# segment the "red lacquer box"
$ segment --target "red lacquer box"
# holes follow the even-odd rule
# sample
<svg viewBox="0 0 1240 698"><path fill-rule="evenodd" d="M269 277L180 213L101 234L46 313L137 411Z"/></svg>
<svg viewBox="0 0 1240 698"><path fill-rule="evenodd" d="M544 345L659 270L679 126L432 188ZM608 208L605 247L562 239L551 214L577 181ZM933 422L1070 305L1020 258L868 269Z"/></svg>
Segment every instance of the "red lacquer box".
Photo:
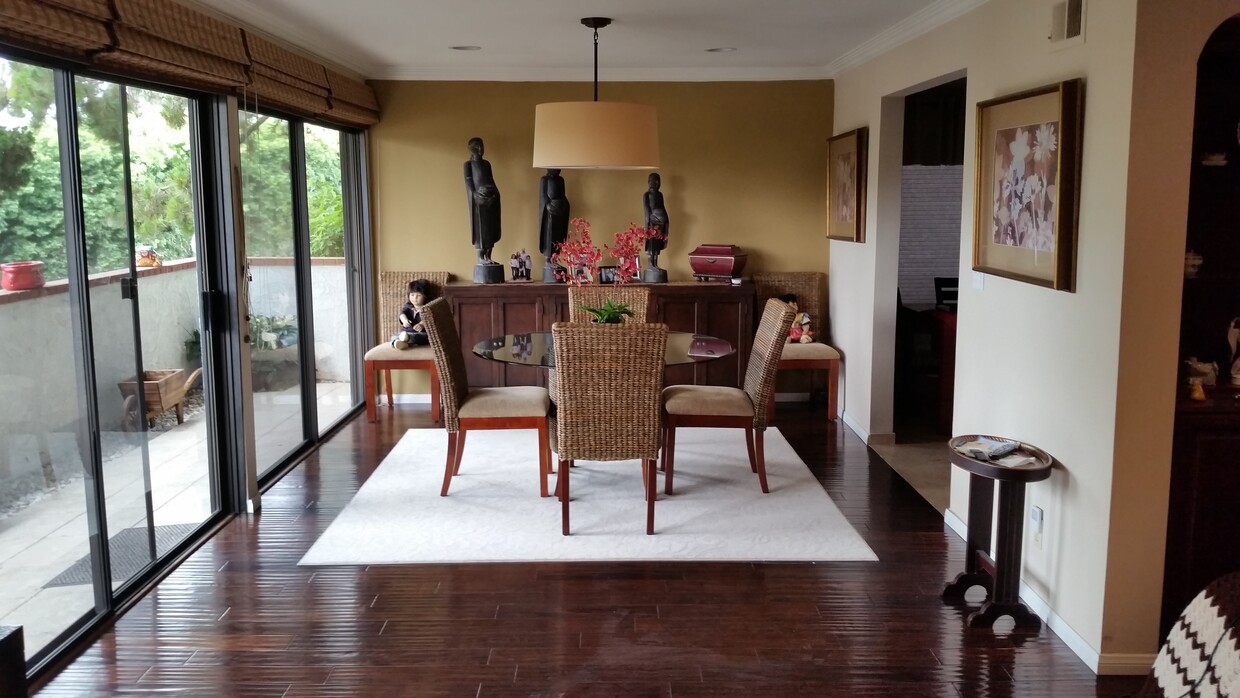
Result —
<svg viewBox="0 0 1240 698"><path fill-rule="evenodd" d="M734 277L739 277L747 260L747 253L743 252L738 246L727 244L702 244L689 253L690 264L695 279L700 281L707 280L729 280Z"/></svg>

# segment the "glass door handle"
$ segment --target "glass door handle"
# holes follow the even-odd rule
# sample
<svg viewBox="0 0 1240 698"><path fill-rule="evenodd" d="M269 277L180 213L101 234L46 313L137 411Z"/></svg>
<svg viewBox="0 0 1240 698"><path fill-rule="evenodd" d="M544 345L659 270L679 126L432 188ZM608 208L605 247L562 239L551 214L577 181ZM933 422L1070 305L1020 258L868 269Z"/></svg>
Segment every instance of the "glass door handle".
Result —
<svg viewBox="0 0 1240 698"><path fill-rule="evenodd" d="M132 299L136 300L138 296L138 292L136 280L129 276L121 278L121 295L122 299Z"/></svg>

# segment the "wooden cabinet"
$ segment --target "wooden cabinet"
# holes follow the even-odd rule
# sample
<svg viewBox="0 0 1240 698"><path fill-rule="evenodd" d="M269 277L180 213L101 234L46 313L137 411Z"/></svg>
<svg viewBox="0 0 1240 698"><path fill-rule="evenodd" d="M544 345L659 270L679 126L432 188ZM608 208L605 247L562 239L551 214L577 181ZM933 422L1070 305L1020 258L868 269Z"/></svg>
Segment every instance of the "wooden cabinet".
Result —
<svg viewBox="0 0 1240 698"><path fill-rule="evenodd" d="M1240 508L1236 504L1236 494L1240 489L1240 400L1232 397L1240 393L1240 388L1222 385L1208 389L1206 402L1178 401L1174 435L1161 627L1160 635L1164 636L1184 608L1200 590L1217 577L1240 569L1240 541L1236 538L1240 527Z"/></svg>
<svg viewBox="0 0 1240 698"><path fill-rule="evenodd" d="M540 369L507 365L479 358L471 352L474 345L489 338L526 331L547 331L554 322L568 320L569 314L567 286L556 284L528 283L483 284L459 283L446 286L443 295L451 305L461 336L470 386L545 385L546 372ZM650 284L651 298L648 316L651 321L667 323L671 330L701 333L725 339L736 347L735 355L706 363L669 367L665 375L666 384L691 384L741 387L755 330L754 312L755 290L749 282L736 286L726 283L692 282Z"/></svg>

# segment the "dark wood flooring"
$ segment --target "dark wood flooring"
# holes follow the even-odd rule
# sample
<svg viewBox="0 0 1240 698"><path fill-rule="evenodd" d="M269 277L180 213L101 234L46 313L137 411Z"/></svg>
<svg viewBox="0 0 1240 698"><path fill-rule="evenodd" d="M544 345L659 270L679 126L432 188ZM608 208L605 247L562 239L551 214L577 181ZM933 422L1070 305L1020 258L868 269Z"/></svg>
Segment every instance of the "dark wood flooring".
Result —
<svg viewBox="0 0 1240 698"><path fill-rule="evenodd" d="M382 410L377 425L357 419L263 495L262 515L234 520L37 692L38 697L174 694L178 696L628 696L1122 696L1139 687L1138 678L1099 679L1049 630L1029 635L1000 631L967 630L961 621L969 609L946 606L937 598L943 584L963 568L964 543L944 527L941 516L854 435L841 427L823 428L823 410L781 405L777 423L841 509L880 557L879 563L765 564L630 563L620 564L485 564L302 568L296 564L407 428L433 426L424 407Z"/></svg>

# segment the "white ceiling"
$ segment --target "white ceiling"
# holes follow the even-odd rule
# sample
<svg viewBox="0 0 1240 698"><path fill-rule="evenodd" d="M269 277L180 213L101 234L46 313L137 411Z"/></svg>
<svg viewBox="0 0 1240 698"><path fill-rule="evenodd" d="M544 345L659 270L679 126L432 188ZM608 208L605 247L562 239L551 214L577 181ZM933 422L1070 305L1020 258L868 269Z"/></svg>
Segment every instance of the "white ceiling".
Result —
<svg viewBox="0 0 1240 698"><path fill-rule="evenodd" d="M297 46L362 77L378 79L587 81L592 79L592 30L579 24L582 16L614 17L614 24L599 31L600 80L760 80L825 78L891 48L980 5L984 0L595 0L192 0L194 3ZM454 45L477 45L480 51L453 51ZM713 47L735 47L734 53L707 53Z"/></svg>

